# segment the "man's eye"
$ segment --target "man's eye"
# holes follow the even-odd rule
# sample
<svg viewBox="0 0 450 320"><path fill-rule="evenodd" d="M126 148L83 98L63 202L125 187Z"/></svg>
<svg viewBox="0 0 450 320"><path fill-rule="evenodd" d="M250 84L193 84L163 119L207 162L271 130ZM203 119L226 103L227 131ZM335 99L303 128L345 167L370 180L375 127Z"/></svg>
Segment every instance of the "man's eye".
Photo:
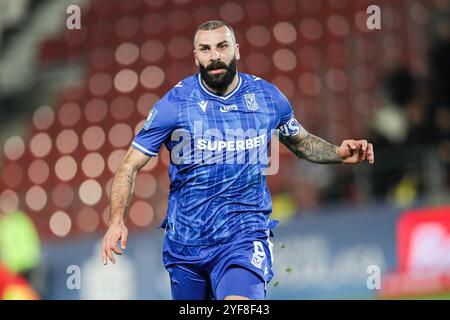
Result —
<svg viewBox="0 0 450 320"><path fill-rule="evenodd" d="M199 49L203 52L205 52L209 50L210 49L204 48Z"/></svg>

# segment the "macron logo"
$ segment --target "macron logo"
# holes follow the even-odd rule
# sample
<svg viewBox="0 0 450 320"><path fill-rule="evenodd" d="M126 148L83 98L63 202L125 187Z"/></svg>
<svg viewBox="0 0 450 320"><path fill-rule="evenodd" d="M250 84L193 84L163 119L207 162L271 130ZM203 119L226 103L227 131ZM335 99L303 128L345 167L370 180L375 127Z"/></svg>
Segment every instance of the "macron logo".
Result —
<svg viewBox="0 0 450 320"><path fill-rule="evenodd" d="M201 100L203 101L198 102L198 104L201 108L203 111L204 112L206 112L206 107L208 103L208 101Z"/></svg>
<svg viewBox="0 0 450 320"><path fill-rule="evenodd" d="M221 112L228 112L233 111L238 109L237 105L222 105L220 109Z"/></svg>

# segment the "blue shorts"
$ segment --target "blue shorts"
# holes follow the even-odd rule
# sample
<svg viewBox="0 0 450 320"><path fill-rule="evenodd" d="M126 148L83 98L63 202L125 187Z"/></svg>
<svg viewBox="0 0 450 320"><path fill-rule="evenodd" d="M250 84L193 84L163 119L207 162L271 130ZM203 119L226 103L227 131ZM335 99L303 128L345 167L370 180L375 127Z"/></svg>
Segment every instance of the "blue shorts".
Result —
<svg viewBox="0 0 450 320"><path fill-rule="evenodd" d="M272 263L272 244L269 239L269 231L257 231L247 234L242 234L230 242L207 246L185 246L172 241L166 237L164 241L163 257L164 265L170 275L172 298L176 300L221 300L230 295L242 296L257 300L265 299L267 283L273 278Z"/></svg>

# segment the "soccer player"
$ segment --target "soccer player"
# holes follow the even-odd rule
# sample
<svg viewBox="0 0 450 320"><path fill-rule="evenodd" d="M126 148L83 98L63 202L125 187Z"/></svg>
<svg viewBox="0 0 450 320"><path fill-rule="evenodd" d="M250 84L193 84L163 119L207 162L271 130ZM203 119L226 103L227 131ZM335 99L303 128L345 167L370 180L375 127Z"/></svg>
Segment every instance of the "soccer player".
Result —
<svg viewBox="0 0 450 320"><path fill-rule="evenodd" d="M374 163L373 145L364 140L344 140L339 147L307 132L295 118L289 101L274 85L258 77L237 72L237 61L241 58L232 27L223 21L210 21L198 26L194 39L194 57L199 73L182 80L154 105L143 128L136 136L114 177L111 192L111 209L108 229L103 239L102 254L103 263L115 262L115 254L119 255L126 246L128 233L124 220L134 189L136 174L151 158L157 156L163 142L171 154L170 173L170 186L167 215L161 227L165 229L163 256L164 265L170 275L172 298L190 300L221 299L265 299L267 284L273 276L272 267L272 245L269 239L277 222L270 220L271 200L264 173L267 166L264 154L268 150L272 131L278 130L281 142L300 158L313 162L325 164L338 163L354 164L366 161Z"/></svg>

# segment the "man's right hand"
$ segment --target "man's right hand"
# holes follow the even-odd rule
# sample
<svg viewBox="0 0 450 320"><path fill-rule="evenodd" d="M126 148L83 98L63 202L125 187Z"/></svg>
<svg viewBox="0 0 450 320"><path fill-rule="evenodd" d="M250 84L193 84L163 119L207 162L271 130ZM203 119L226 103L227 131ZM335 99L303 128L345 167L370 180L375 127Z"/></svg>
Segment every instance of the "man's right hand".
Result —
<svg viewBox="0 0 450 320"><path fill-rule="evenodd" d="M128 209L128 207L134 188L137 171L141 169L151 158L136 149L131 145L128 151L119 167L115 173L111 188L111 204L110 221L108 229L102 241L102 261L105 266L109 260L113 263L115 263L114 253L121 256L122 252L117 245L120 239L122 249L125 249L128 235L128 231L124 223L124 217Z"/></svg>
<svg viewBox="0 0 450 320"><path fill-rule="evenodd" d="M120 239L122 249L126 248L127 239L128 235L128 231L123 221L119 222L112 222L109 227L103 239L102 244L102 263L107 266L108 259L114 264L116 261L113 252L118 255L122 255L122 250L120 250L118 246L118 242Z"/></svg>

